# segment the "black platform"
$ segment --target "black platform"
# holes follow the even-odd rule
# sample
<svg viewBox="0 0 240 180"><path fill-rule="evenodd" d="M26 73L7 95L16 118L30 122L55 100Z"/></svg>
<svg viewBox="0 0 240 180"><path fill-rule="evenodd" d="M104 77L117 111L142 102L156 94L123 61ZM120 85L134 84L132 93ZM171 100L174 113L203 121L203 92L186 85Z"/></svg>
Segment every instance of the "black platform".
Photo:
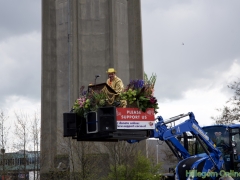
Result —
<svg viewBox="0 0 240 180"><path fill-rule="evenodd" d="M117 130L114 132L103 132L88 134L82 135L78 135L74 137L71 138L76 139L78 140L76 141L94 141L109 142L113 142L127 140L143 140L149 138L150 134L150 130Z"/></svg>
<svg viewBox="0 0 240 180"><path fill-rule="evenodd" d="M64 113L63 116L63 131L64 129L63 136L66 137L72 137L72 138L77 140L78 141L93 141L112 142L126 140L142 140L146 139L150 137L151 130L135 130L125 129L127 130L121 129L117 130L116 120L115 107L112 107L108 108L101 108L97 113L96 111L96 116L92 113L90 113L90 116L86 119L82 117L78 117L76 113ZM95 119L91 119L91 117L96 117Z"/></svg>

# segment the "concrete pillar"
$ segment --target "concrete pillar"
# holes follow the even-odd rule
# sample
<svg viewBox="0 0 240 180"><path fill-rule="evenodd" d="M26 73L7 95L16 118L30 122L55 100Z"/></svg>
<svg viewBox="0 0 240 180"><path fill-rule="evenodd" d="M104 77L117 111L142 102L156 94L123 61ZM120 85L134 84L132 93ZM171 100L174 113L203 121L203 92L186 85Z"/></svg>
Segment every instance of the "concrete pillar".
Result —
<svg viewBox="0 0 240 180"><path fill-rule="evenodd" d="M48 172L51 168L55 168L54 159L57 155L62 153L60 146L63 139L62 133L63 131L62 114L69 111L79 94L79 90L81 86L87 87L89 83L94 83L95 75L98 74L102 76L97 79L97 83L105 82L107 78L106 71L109 67L113 67L117 70L117 74L123 81L126 86L131 79L143 79L143 73L142 44L140 0L42 0L42 70L41 119L41 131L42 135L41 144L41 156L42 154L41 169L42 173Z"/></svg>

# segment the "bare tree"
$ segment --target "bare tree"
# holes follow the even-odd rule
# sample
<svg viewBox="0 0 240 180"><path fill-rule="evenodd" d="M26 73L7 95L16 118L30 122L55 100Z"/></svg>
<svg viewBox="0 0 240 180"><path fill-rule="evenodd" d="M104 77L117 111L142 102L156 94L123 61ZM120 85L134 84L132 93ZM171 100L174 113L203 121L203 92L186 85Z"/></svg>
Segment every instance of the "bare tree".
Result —
<svg viewBox="0 0 240 180"><path fill-rule="evenodd" d="M2 170L3 178L5 179L6 170L5 167L5 156L6 146L8 135L8 134L10 127L6 127L5 124L6 120L7 122L8 116L2 111L4 110L0 110L0 124L1 144L2 148L1 146L2 162Z"/></svg>
<svg viewBox="0 0 240 180"><path fill-rule="evenodd" d="M221 109L217 109L218 112L220 112L220 115L216 117L212 117L216 124L231 124L235 122L240 122L240 79L237 81L235 81L227 86L229 87L227 88L231 88L229 89L234 90L234 95L227 101L225 106Z"/></svg>
<svg viewBox="0 0 240 180"><path fill-rule="evenodd" d="M41 133L40 124L40 117L39 113L35 112L32 120L31 123L30 135L31 141L33 144L34 161L33 165L34 165L33 170L34 172L33 171L34 180L40 179L39 178L39 158L40 142L40 131Z"/></svg>
<svg viewBox="0 0 240 180"><path fill-rule="evenodd" d="M119 174L118 167L122 165L125 167L126 167L125 174L125 178L128 179L130 174L131 168L130 168L133 164L133 159L137 156L139 149L138 150L138 145L137 143L133 144L130 144L124 141L119 141L121 142L112 142L104 143L106 149L110 156L110 163L112 166L114 176L116 180L118 180Z"/></svg>
<svg viewBox="0 0 240 180"><path fill-rule="evenodd" d="M16 149L20 149L23 153L23 158L20 158L20 167L19 170L22 171L23 171L25 179L27 179L26 174L28 173L27 168L27 161L26 148L29 142L29 136L28 138L29 133L28 129L29 115L26 113L21 112L19 113L15 112L16 121L15 124L15 134L17 138L17 141L14 145ZM21 166L22 163L23 166Z"/></svg>
<svg viewBox="0 0 240 180"><path fill-rule="evenodd" d="M74 141L70 138L64 138L64 140L62 144L61 145L62 151L63 153L64 151L67 156L67 160L62 159L61 162L62 162L66 165L65 170L65 174L66 178L76 180L85 180L98 179L106 174L107 174L108 169L106 165L108 161L109 157L106 153L101 151L101 143L85 141Z"/></svg>
<svg viewBox="0 0 240 180"><path fill-rule="evenodd" d="M75 160L74 164L78 164L77 168L78 167L80 167L80 171L78 173L78 178L76 179L86 180L97 179L103 173L106 166L105 163L107 163L108 157L108 155L106 160L106 155L105 153L101 153L100 148L101 148L101 144L93 142L82 142L84 141L78 142L74 141L74 143L72 145L74 152L76 152L76 157L72 156L72 160L76 159Z"/></svg>

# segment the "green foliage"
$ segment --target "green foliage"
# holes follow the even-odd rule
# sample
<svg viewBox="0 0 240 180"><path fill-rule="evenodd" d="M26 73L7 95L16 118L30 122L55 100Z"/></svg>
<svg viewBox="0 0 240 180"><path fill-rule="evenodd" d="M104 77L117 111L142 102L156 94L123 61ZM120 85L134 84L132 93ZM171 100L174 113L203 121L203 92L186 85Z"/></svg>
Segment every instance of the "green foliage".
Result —
<svg viewBox="0 0 240 180"><path fill-rule="evenodd" d="M157 75L153 73L149 79L146 73L144 73L144 82L145 80L146 84L150 84L153 88L155 86L156 78L157 80Z"/></svg>
<svg viewBox="0 0 240 180"><path fill-rule="evenodd" d="M120 94L121 100L127 100L129 104L131 104L135 101L136 101L137 90L132 90L131 88L126 91L124 91L124 92Z"/></svg>
<svg viewBox="0 0 240 180"><path fill-rule="evenodd" d="M101 91L92 91L88 92L84 91L86 92L82 92L80 97L76 100L73 106L74 112L78 114L79 116L83 116L85 117L88 112L92 111L96 111L99 107L103 107L106 105L107 101L107 97L105 93Z"/></svg>
<svg viewBox="0 0 240 180"><path fill-rule="evenodd" d="M140 153L138 153L136 157L133 160L134 162L132 166L128 165L125 165L121 164L116 166L116 169L112 164L110 168L110 173L109 173L107 178L104 178L104 180L115 180L113 179L122 180L130 180L128 179L135 180L158 180L162 177L161 176L158 172L161 167L161 165L160 163L156 165L151 161Z"/></svg>
<svg viewBox="0 0 240 180"><path fill-rule="evenodd" d="M126 174L127 170L127 166L123 165L118 165L115 170L115 167L111 165L110 168L110 172L107 178L102 179L105 180L115 180L113 179L122 180L126 180L126 176L127 172Z"/></svg>
<svg viewBox="0 0 240 180"><path fill-rule="evenodd" d="M128 107L136 107L140 109L141 111L145 112L147 108L154 108L155 113L157 113L158 106L157 99L153 96L155 81L156 83L156 74L152 74L152 76L148 79L147 75L145 73L144 76L144 80L133 80L128 84L126 89L120 94L120 100L126 100L128 105ZM131 106L132 105L133 105L135 106Z"/></svg>
<svg viewBox="0 0 240 180"><path fill-rule="evenodd" d="M133 175L131 179L134 180L138 180L142 179L142 180L146 179L151 180L160 180L158 179L162 176L159 174L158 173L159 168L160 170L161 164L154 165L151 161L144 156L139 153L135 160L134 166L132 171L133 171L132 175Z"/></svg>

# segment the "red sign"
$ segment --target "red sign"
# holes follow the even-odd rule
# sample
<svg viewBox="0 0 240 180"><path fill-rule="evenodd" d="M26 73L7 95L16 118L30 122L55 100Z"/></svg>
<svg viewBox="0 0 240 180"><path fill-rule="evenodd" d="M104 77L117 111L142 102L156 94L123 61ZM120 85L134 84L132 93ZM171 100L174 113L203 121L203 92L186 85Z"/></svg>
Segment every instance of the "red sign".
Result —
<svg viewBox="0 0 240 180"><path fill-rule="evenodd" d="M143 112L137 108L116 108L117 130L118 129L154 129L154 120L155 122L154 110L153 108L149 108L145 111L147 112Z"/></svg>

